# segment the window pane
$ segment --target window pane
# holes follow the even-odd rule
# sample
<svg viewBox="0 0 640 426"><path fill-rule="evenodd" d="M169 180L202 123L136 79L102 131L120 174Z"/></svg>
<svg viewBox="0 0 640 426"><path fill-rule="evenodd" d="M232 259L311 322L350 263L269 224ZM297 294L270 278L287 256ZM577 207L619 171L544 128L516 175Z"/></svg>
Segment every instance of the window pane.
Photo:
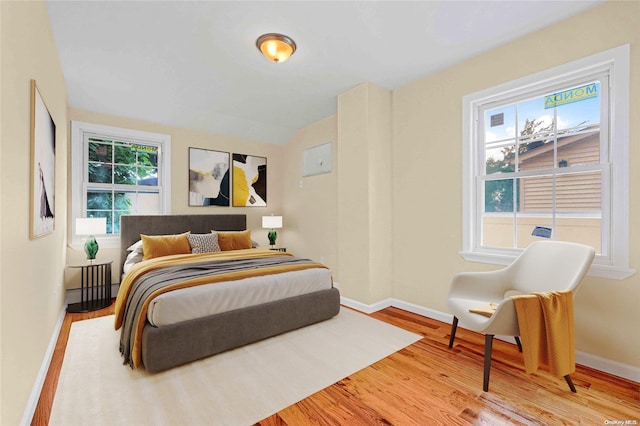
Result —
<svg viewBox="0 0 640 426"><path fill-rule="evenodd" d="M136 152L131 146L127 144L117 143L114 148L115 156L114 154L116 164L130 165L134 165L136 162Z"/></svg>
<svg viewBox="0 0 640 426"><path fill-rule="evenodd" d="M90 183L112 183L112 164L108 163L100 163L90 162L88 165L88 178Z"/></svg>
<svg viewBox="0 0 640 426"><path fill-rule="evenodd" d="M539 176L523 178L518 179L518 186L519 198L518 211L522 213L545 213L550 214L553 210L553 181L551 176Z"/></svg>
<svg viewBox="0 0 640 426"><path fill-rule="evenodd" d="M575 99L579 100L556 106L557 112L558 130L562 130L597 125L600 123L600 82L594 82L574 89L575 95ZM564 92L572 94L570 88Z"/></svg>
<svg viewBox="0 0 640 426"><path fill-rule="evenodd" d="M512 212L514 207L513 197L514 199L513 190L513 179L502 179L498 180L486 181L484 186L485 206L484 212Z"/></svg>
<svg viewBox="0 0 640 426"><path fill-rule="evenodd" d="M507 139L511 139L515 137L515 105L510 105L487 111L485 114L485 141L489 142Z"/></svg>
<svg viewBox="0 0 640 426"><path fill-rule="evenodd" d="M518 118L518 135L522 137L548 132L554 130L554 113L553 109L545 109L544 95L527 101L523 102L517 104Z"/></svg>
<svg viewBox="0 0 640 426"><path fill-rule="evenodd" d="M157 168L149 167L138 167L137 174L138 172L137 183L138 185L153 186L158 186L158 172Z"/></svg>
<svg viewBox="0 0 640 426"><path fill-rule="evenodd" d="M142 145L136 145L135 148L137 151L137 165L145 166L158 167L158 146Z"/></svg>
<svg viewBox="0 0 640 426"><path fill-rule="evenodd" d="M595 249L597 254L603 254L601 237L602 233L601 227L602 225L602 219L599 217L561 216L556 219L556 231L554 236L556 240L580 243L591 246Z"/></svg>
<svg viewBox="0 0 640 426"><path fill-rule="evenodd" d="M114 172L114 183L117 184L136 185L137 179L136 166L115 165Z"/></svg>
<svg viewBox="0 0 640 426"><path fill-rule="evenodd" d="M92 190L87 192L87 210L112 210L112 194L111 190L107 191Z"/></svg>
<svg viewBox="0 0 640 426"><path fill-rule="evenodd" d="M515 140L507 140L509 141L487 143L485 147L485 173L488 175L498 173L506 173L514 171L513 162L515 155Z"/></svg>
<svg viewBox="0 0 640 426"><path fill-rule="evenodd" d="M140 214L145 214L156 213L160 212L160 197L159 193L155 192L142 192L138 194L137 212Z"/></svg>
<svg viewBox="0 0 640 426"><path fill-rule="evenodd" d="M553 218L549 215L535 215L520 214L517 218L517 248L525 248L535 241L548 239L539 235L545 235L545 232L553 233Z"/></svg>
<svg viewBox="0 0 640 426"><path fill-rule="evenodd" d="M580 243L593 246L598 254L602 254L602 176L602 172L590 172L586 173L572 173L557 175L556 180L556 204L557 212L555 239Z"/></svg>
<svg viewBox="0 0 640 426"><path fill-rule="evenodd" d="M593 172L589 173L574 173L558 175L556 179L556 208L558 213L587 213L600 216L602 207L601 203L602 193L602 179L601 172Z"/></svg>
<svg viewBox="0 0 640 426"><path fill-rule="evenodd" d="M554 167L554 137L547 134L543 134L536 137L524 139L526 140L519 144L518 171L523 171L541 169L549 169Z"/></svg>
<svg viewBox="0 0 640 426"><path fill-rule="evenodd" d="M567 133L558 137L558 167L570 167L578 165L594 165L600 163L600 130L599 126L593 126L578 134Z"/></svg>
<svg viewBox="0 0 640 426"><path fill-rule="evenodd" d="M485 247L506 248L513 248L513 233L514 219L513 214L489 213L484 213L482 220L482 228L481 245Z"/></svg>
<svg viewBox="0 0 640 426"><path fill-rule="evenodd" d="M553 193L552 189L553 181L552 175L521 178L517 180L519 198L518 209L516 216L516 248L524 248L533 242L542 238L538 235L545 235L545 231L551 233L553 224ZM537 229L538 226L543 229Z"/></svg>
<svg viewBox="0 0 640 426"><path fill-rule="evenodd" d="M134 209L134 205L135 193L131 192L116 191L114 194L114 210L127 212L128 213Z"/></svg>
<svg viewBox="0 0 640 426"><path fill-rule="evenodd" d="M89 161L101 162L112 163L112 148L111 144L94 142L97 140L93 140L89 144Z"/></svg>
<svg viewBox="0 0 640 426"><path fill-rule="evenodd" d="M160 213L160 194L156 191L145 192L127 191L117 191L115 194L116 203L114 208L124 214L143 214Z"/></svg>

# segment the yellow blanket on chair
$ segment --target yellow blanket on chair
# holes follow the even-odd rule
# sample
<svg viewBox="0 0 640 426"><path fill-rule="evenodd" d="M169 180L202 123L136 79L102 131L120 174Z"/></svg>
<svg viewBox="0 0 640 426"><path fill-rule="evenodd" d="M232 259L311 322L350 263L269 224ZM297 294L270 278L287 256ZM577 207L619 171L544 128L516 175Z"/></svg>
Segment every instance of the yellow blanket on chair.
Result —
<svg viewBox="0 0 640 426"><path fill-rule="evenodd" d="M541 363L549 366L550 373L559 376L565 376L575 372L575 348L573 298L571 292L545 292L543 293L534 293L512 297L516 310L523 350L525 369L527 373L535 372Z"/></svg>

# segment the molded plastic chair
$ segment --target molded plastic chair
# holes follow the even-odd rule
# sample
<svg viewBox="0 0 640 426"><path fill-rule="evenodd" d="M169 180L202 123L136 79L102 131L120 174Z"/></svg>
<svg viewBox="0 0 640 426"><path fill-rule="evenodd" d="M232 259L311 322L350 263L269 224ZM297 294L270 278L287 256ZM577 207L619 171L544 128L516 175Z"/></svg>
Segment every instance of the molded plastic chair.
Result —
<svg viewBox="0 0 640 426"><path fill-rule="evenodd" d="M483 390L488 392L493 335L514 336L521 352L522 348L519 336L518 322L514 303L510 296L534 292L569 291L575 296L575 292L589 269L596 252L592 247L574 243L555 241L537 241L528 246L512 264L500 270L485 272L469 272L456 274L452 281L448 297L448 305L454 316L452 326L449 347L452 349L459 319L464 324L465 328L485 335L484 375ZM491 317L469 312L469 309L496 302L497 308ZM568 374L565 378L572 392L577 392Z"/></svg>

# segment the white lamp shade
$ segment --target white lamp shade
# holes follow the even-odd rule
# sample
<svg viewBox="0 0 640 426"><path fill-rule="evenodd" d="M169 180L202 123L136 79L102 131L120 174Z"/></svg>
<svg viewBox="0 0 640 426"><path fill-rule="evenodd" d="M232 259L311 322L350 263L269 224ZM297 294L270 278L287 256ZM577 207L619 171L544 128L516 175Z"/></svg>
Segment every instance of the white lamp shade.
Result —
<svg viewBox="0 0 640 426"><path fill-rule="evenodd" d="M265 228L271 229L282 228L283 223L282 216L263 216L262 219L262 227Z"/></svg>
<svg viewBox="0 0 640 426"><path fill-rule="evenodd" d="M99 235L106 234L106 218L102 217L103 218L76 218L76 235Z"/></svg>

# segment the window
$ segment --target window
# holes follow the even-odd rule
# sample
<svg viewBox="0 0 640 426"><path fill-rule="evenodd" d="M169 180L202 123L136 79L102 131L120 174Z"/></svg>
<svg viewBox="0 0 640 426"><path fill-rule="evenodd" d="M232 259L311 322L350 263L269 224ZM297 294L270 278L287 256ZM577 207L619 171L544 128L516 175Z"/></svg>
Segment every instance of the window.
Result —
<svg viewBox="0 0 640 426"><path fill-rule="evenodd" d="M170 212L170 136L78 122L73 121L72 126L72 201L73 217L105 217L107 222L107 236L99 240L102 246L116 248L119 240L120 216L124 214L166 214ZM72 245L81 245L81 239L73 231Z"/></svg>
<svg viewBox="0 0 640 426"><path fill-rule="evenodd" d="M468 260L504 264L508 263L533 241L544 238L583 243L595 247L597 254L590 275L622 279L634 273L628 266L628 128L629 46L625 46L471 95L463 97L463 148L464 244L462 255Z"/></svg>

